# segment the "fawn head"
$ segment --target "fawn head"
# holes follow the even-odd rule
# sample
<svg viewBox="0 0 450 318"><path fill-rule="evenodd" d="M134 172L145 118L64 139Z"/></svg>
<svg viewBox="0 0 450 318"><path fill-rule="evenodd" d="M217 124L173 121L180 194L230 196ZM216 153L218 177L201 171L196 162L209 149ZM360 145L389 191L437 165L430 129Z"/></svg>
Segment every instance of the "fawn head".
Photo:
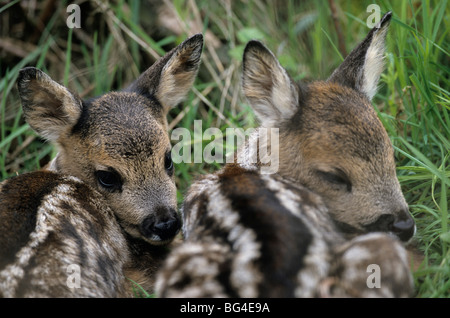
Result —
<svg viewBox="0 0 450 318"><path fill-rule="evenodd" d="M170 108L175 106L186 96L192 85L198 71L203 43L203 36L199 34L188 39L169 52L143 73L126 89L116 92L110 92L95 98L84 100L53 80L43 72L31 67L21 70L18 79L18 86L25 117L29 124L38 134L57 145L59 152L49 168L55 171L77 177L104 195L115 214L121 227L132 237L143 239L151 244L158 245L170 242L181 228L181 222L177 211L176 192L173 166L171 158L171 147L166 116Z"/></svg>
<svg viewBox="0 0 450 318"><path fill-rule="evenodd" d="M352 234L374 231L383 231L393 233L406 242L414 235L415 226L396 176L396 168L393 148L387 133L372 107L370 102L375 94L379 78L383 69L383 58L385 47L385 39L392 13L387 13L365 38L347 57L326 81L319 81L308 84L294 82L272 53L262 43L255 41L249 42L244 52L243 71L243 90L262 127L279 127L279 166L278 173L304 185L322 196L332 217L344 232Z"/></svg>

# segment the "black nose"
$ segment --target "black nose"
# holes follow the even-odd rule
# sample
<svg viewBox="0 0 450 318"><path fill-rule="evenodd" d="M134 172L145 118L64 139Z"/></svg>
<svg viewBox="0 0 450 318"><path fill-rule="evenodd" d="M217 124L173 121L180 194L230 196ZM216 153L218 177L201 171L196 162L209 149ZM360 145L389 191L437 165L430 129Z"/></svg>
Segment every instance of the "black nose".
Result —
<svg viewBox="0 0 450 318"><path fill-rule="evenodd" d="M413 219L408 215L406 219L400 219L395 221L391 226L391 231L395 234L403 241L407 241L414 235L415 227L415 223Z"/></svg>
<svg viewBox="0 0 450 318"><path fill-rule="evenodd" d="M179 231L181 227L181 222L179 217L175 210L167 210L163 213L161 213L161 208L156 215L152 215L148 217L142 222L141 227L141 233L147 238L155 242L160 241L165 241L173 239Z"/></svg>
<svg viewBox="0 0 450 318"><path fill-rule="evenodd" d="M161 240L165 240L173 238L178 232L179 228L180 230L180 225L178 219L174 218L168 219L170 220L159 222L154 224L153 228L153 232L161 238Z"/></svg>
<svg viewBox="0 0 450 318"><path fill-rule="evenodd" d="M394 214L383 214L374 222L364 226L368 232L382 231L380 232L390 232L394 234L401 240L405 242L409 240L414 234L415 228L415 223L408 211L407 209Z"/></svg>

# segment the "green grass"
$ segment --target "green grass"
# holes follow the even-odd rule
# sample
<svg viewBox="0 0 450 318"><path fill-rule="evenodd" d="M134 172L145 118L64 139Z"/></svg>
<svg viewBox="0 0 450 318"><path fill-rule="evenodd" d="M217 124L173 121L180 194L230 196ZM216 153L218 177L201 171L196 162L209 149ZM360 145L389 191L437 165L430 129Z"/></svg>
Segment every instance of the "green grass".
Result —
<svg viewBox="0 0 450 318"><path fill-rule="evenodd" d="M193 130L194 119L203 119L203 127L218 127L224 132L227 127L255 127L255 119L240 90L241 56L246 42L253 38L261 39L277 56L295 80L325 79L342 60L339 42L328 1L237 1L173 1L169 8L173 14L172 19L182 21L176 31L161 27L155 15L156 10L145 1L121 1L106 5L99 1L87 2L81 8L83 17L81 29L70 31L65 24L65 2L58 2L58 7L51 16L47 17L43 28L34 39L32 27L20 33L20 27L35 25L42 8L42 3L33 11L19 21L10 18L0 32L0 42L4 38L17 40L0 57L0 181L15 174L38 169L47 163L55 153L55 149L34 134L23 120L15 82L20 69L28 65L40 68L84 97L94 96L110 90L119 89L130 82L159 56L193 33L203 32L206 37L201 69L193 90L185 102L169 113L170 128L183 127ZM418 227L417 242L427 261L414 273L418 297L450 297L450 231L449 227L450 157L450 9L448 1L415 0L380 1L381 13L392 10L394 15L387 39L386 69L382 76L379 91L373 103L392 140L396 153L399 180ZM347 53L369 32L365 22L369 14L365 8L374 1L344 1L335 1L343 43ZM182 163L176 166L179 202L184 191L196 176L216 170L220 165ZM4 18L18 12L18 2L0 8L0 13ZM204 146L210 140L202 140Z"/></svg>

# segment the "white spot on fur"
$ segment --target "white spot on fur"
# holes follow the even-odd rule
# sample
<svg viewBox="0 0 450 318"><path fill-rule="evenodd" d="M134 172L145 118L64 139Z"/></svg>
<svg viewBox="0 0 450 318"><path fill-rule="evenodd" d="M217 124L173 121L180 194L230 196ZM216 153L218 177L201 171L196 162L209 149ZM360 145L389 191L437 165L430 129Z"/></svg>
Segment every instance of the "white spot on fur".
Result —
<svg viewBox="0 0 450 318"><path fill-rule="evenodd" d="M256 297L258 284L261 278L258 274L258 272L254 266L252 261L260 257L260 245L256 240L256 234L250 229L243 227L239 222L239 214L231 208L231 202L221 194L217 184L214 189L210 189L210 197L214 198L208 206L208 211L215 211L209 215L217 221L214 223L218 224L229 232L228 239L232 243L233 253L237 256L233 258L232 271L230 279L233 285L239 290L241 295L245 297Z"/></svg>
<svg viewBox="0 0 450 318"><path fill-rule="evenodd" d="M30 238L27 244L16 253L16 262L8 265L0 272L0 288L3 292L4 297L15 297L15 291L18 285L23 278L25 273L23 269L27 266L30 260L35 254L40 244L42 244L46 239L49 233L53 228L49 226L47 220L49 216L48 213L56 210L55 206L56 200L52 197L52 193L43 198L44 204L39 207L37 211L35 230L30 234Z"/></svg>
<svg viewBox="0 0 450 318"><path fill-rule="evenodd" d="M250 171L253 171L257 169L257 149L259 137L259 132L256 128L253 133L250 134L247 141L242 146L238 151L237 156L237 163L243 168Z"/></svg>
<svg viewBox="0 0 450 318"><path fill-rule="evenodd" d="M299 283L295 291L295 297L312 297L314 296L320 281L327 275L329 268L329 252L327 244L321 239L314 238L308 249L307 253L303 260L304 264L303 268L298 272L297 278Z"/></svg>
<svg viewBox="0 0 450 318"><path fill-rule="evenodd" d="M212 198L209 202L208 207L208 211L212 211L215 213L210 213L210 216L217 220L217 224L222 225L220 226L230 231L239 221L239 216L236 212L231 209L231 203L229 199L222 195L218 184L216 182L209 192L209 197Z"/></svg>
<svg viewBox="0 0 450 318"><path fill-rule="evenodd" d="M282 205L294 215L301 217L298 204L299 202L299 198L296 194L291 191L287 190L282 183L278 182L272 178L268 176L264 176L260 176L265 180L267 188L274 192L277 198Z"/></svg>
<svg viewBox="0 0 450 318"><path fill-rule="evenodd" d="M236 256L233 260L232 270L230 279L233 285L239 290L242 297L257 297L258 293L257 287L262 278L258 271L253 264L260 256L260 245L254 232L239 225L237 225L230 231L229 238L233 243L233 247L236 251Z"/></svg>
<svg viewBox="0 0 450 318"><path fill-rule="evenodd" d="M207 193L210 199L207 208L209 212L208 216L214 219L214 223L218 225L225 231L229 233L227 239L230 243L232 247L232 251L227 252L233 254L230 280L232 284L239 292L239 294L245 297L255 297L259 294L257 288L261 278L259 273L254 265L254 261L260 257L260 245L253 230L246 228L240 224L240 214L232 209L230 200L221 193L220 185L215 180L204 180L199 181L202 185L198 189L198 182L195 186L195 193L199 193L198 190L201 189L202 193ZM198 216L198 205L192 207L186 224L186 239L190 239L191 235L195 236L195 223ZM200 264L195 264L196 269L186 269L191 275L196 276L195 271L203 271L203 276L208 274L206 267ZM199 253L197 245L193 250L183 250L181 254L187 253L194 256ZM169 284L181 279L181 276L171 277ZM206 243L208 251L211 246L211 243ZM198 292L193 289L191 296ZM169 263L169 266L174 266L174 264ZM185 248L191 244L185 244ZM205 242L209 242L207 238ZM202 261L200 257L198 261ZM178 261L175 258L174 262Z"/></svg>
<svg viewBox="0 0 450 318"><path fill-rule="evenodd" d="M371 255L369 250L366 248L358 246L355 246L351 248L343 255L343 261L346 262L351 262L355 263L361 260L369 259Z"/></svg>
<svg viewBox="0 0 450 318"><path fill-rule="evenodd" d="M220 274L218 265L222 256L230 252L223 246L216 244L204 244L196 242L188 242L177 248L175 252L167 259L166 268L175 269L170 271L170 275L163 278L164 274L157 279L156 284L156 292L160 291L166 286L170 286L175 285L179 282L184 280L186 273L189 273L190 278L197 282L197 284L188 285L174 294L169 289L167 297L201 297L205 295L213 295L216 297L221 297L225 296L225 292L220 284L212 278ZM179 257L183 258L188 257L188 260L179 264Z"/></svg>

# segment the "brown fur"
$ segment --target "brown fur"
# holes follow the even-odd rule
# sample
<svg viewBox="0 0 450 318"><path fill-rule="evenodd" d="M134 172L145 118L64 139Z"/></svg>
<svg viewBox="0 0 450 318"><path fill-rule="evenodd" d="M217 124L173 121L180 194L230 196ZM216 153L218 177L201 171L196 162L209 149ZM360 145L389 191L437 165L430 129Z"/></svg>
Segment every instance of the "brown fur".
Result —
<svg viewBox="0 0 450 318"><path fill-rule="evenodd" d="M383 65L384 39L391 15L387 15L380 21L380 28L374 28L362 43L355 48L327 81L320 81L307 84L293 82L272 53L260 43L254 40L247 45L244 55L243 89L263 127L274 127L279 128L280 139L278 156L279 160L279 174L305 186L322 196L333 218L341 229L350 235L372 231L393 232L406 242L411 238L415 230L414 222L410 215L397 178L393 148L386 132L370 103ZM239 151L245 153L253 152L250 144Z"/></svg>
<svg viewBox="0 0 450 318"><path fill-rule="evenodd" d="M184 223L183 228L186 241L170 254L157 280L157 292L160 297L310 297L316 295L316 287L327 273L333 245L343 240L327 217L327 212L320 197L302 187L298 187L277 176L262 175L254 171L244 169L236 165L228 165L216 174L206 176L193 184L186 197L183 206Z"/></svg>
<svg viewBox="0 0 450 318"><path fill-rule="evenodd" d="M336 248L333 260L331 261L330 276L320 282L319 287L319 297L361 297L365 298L378 297L408 297L412 296L412 288L413 284L406 252L399 241L395 240L388 236L381 233L373 233L360 236ZM373 282L370 276L375 270L369 266L378 266L379 272L379 287L368 288L368 281Z"/></svg>
<svg viewBox="0 0 450 318"><path fill-rule="evenodd" d="M126 242L110 208L102 195L76 178L43 171L38 171L11 178L0 184L0 247L0 297L114 297L126 295L126 280L123 274L123 266L130 260ZM79 288L69 288L67 284L69 277L68 268L71 264L79 266L81 276Z"/></svg>
<svg viewBox="0 0 450 318"><path fill-rule="evenodd" d="M276 175L266 175L231 164L217 173L203 177L191 186L183 204L183 230L186 240L170 254L158 276L156 288L158 297L355 297L407 297L412 295L412 282L405 250L397 239L383 233L376 233L359 236L351 240L346 240L329 217L328 211L319 196L305 188L294 184ZM381 288L369 288L366 282L369 278L368 265L379 265Z"/></svg>
<svg viewBox="0 0 450 318"><path fill-rule="evenodd" d="M412 294L413 287L405 250L395 235L403 241L409 240L414 232L414 225L396 177L393 150L386 132L370 104L382 69L382 57L384 50L384 39L391 16L389 12L346 59L327 81L308 84L294 83L273 54L259 41L250 41L245 48L243 66L243 91L262 125L235 156L236 161L215 174L202 177L190 187L183 203L183 232L187 241L170 255L157 278L157 294L163 297L405 297ZM255 163L251 161L254 154L260 155L264 146L276 152L278 173L269 174L263 169L271 164L262 157ZM381 272L381 288L369 288L367 268L371 263L379 265ZM279 128L279 147L261 137L265 128Z"/></svg>
<svg viewBox="0 0 450 318"><path fill-rule="evenodd" d="M172 241L179 231L181 223L177 207L173 167L170 155L171 145L168 137L166 116L170 108L175 106L185 97L192 85L198 70L203 42L203 36L199 34L188 39L160 59L127 88L122 91L112 92L87 100L82 100L76 95L41 71L31 67L20 70L18 86L26 120L36 132L57 145L59 153L48 167L51 171L79 178L86 186L93 190L93 197L100 195L114 214L113 220L121 229L127 245L126 253L107 261L123 265L124 275L138 283L150 293L153 289L154 274L167 253L166 245ZM92 233L80 231L80 241L93 239ZM110 240L103 243L115 247L115 235L105 230L105 235L111 234ZM29 179L35 181L34 190L39 192L39 177ZM91 250L91 254L98 257L101 251ZM70 234L61 231L59 240ZM98 296L104 295L107 291L98 290ZM85 192L86 200L91 200L90 194ZM65 209L61 209L60 217L64 216ZM45 284L47 279L43 276L41 284ZM30 213L25 205L23 213Z"/></svg>

